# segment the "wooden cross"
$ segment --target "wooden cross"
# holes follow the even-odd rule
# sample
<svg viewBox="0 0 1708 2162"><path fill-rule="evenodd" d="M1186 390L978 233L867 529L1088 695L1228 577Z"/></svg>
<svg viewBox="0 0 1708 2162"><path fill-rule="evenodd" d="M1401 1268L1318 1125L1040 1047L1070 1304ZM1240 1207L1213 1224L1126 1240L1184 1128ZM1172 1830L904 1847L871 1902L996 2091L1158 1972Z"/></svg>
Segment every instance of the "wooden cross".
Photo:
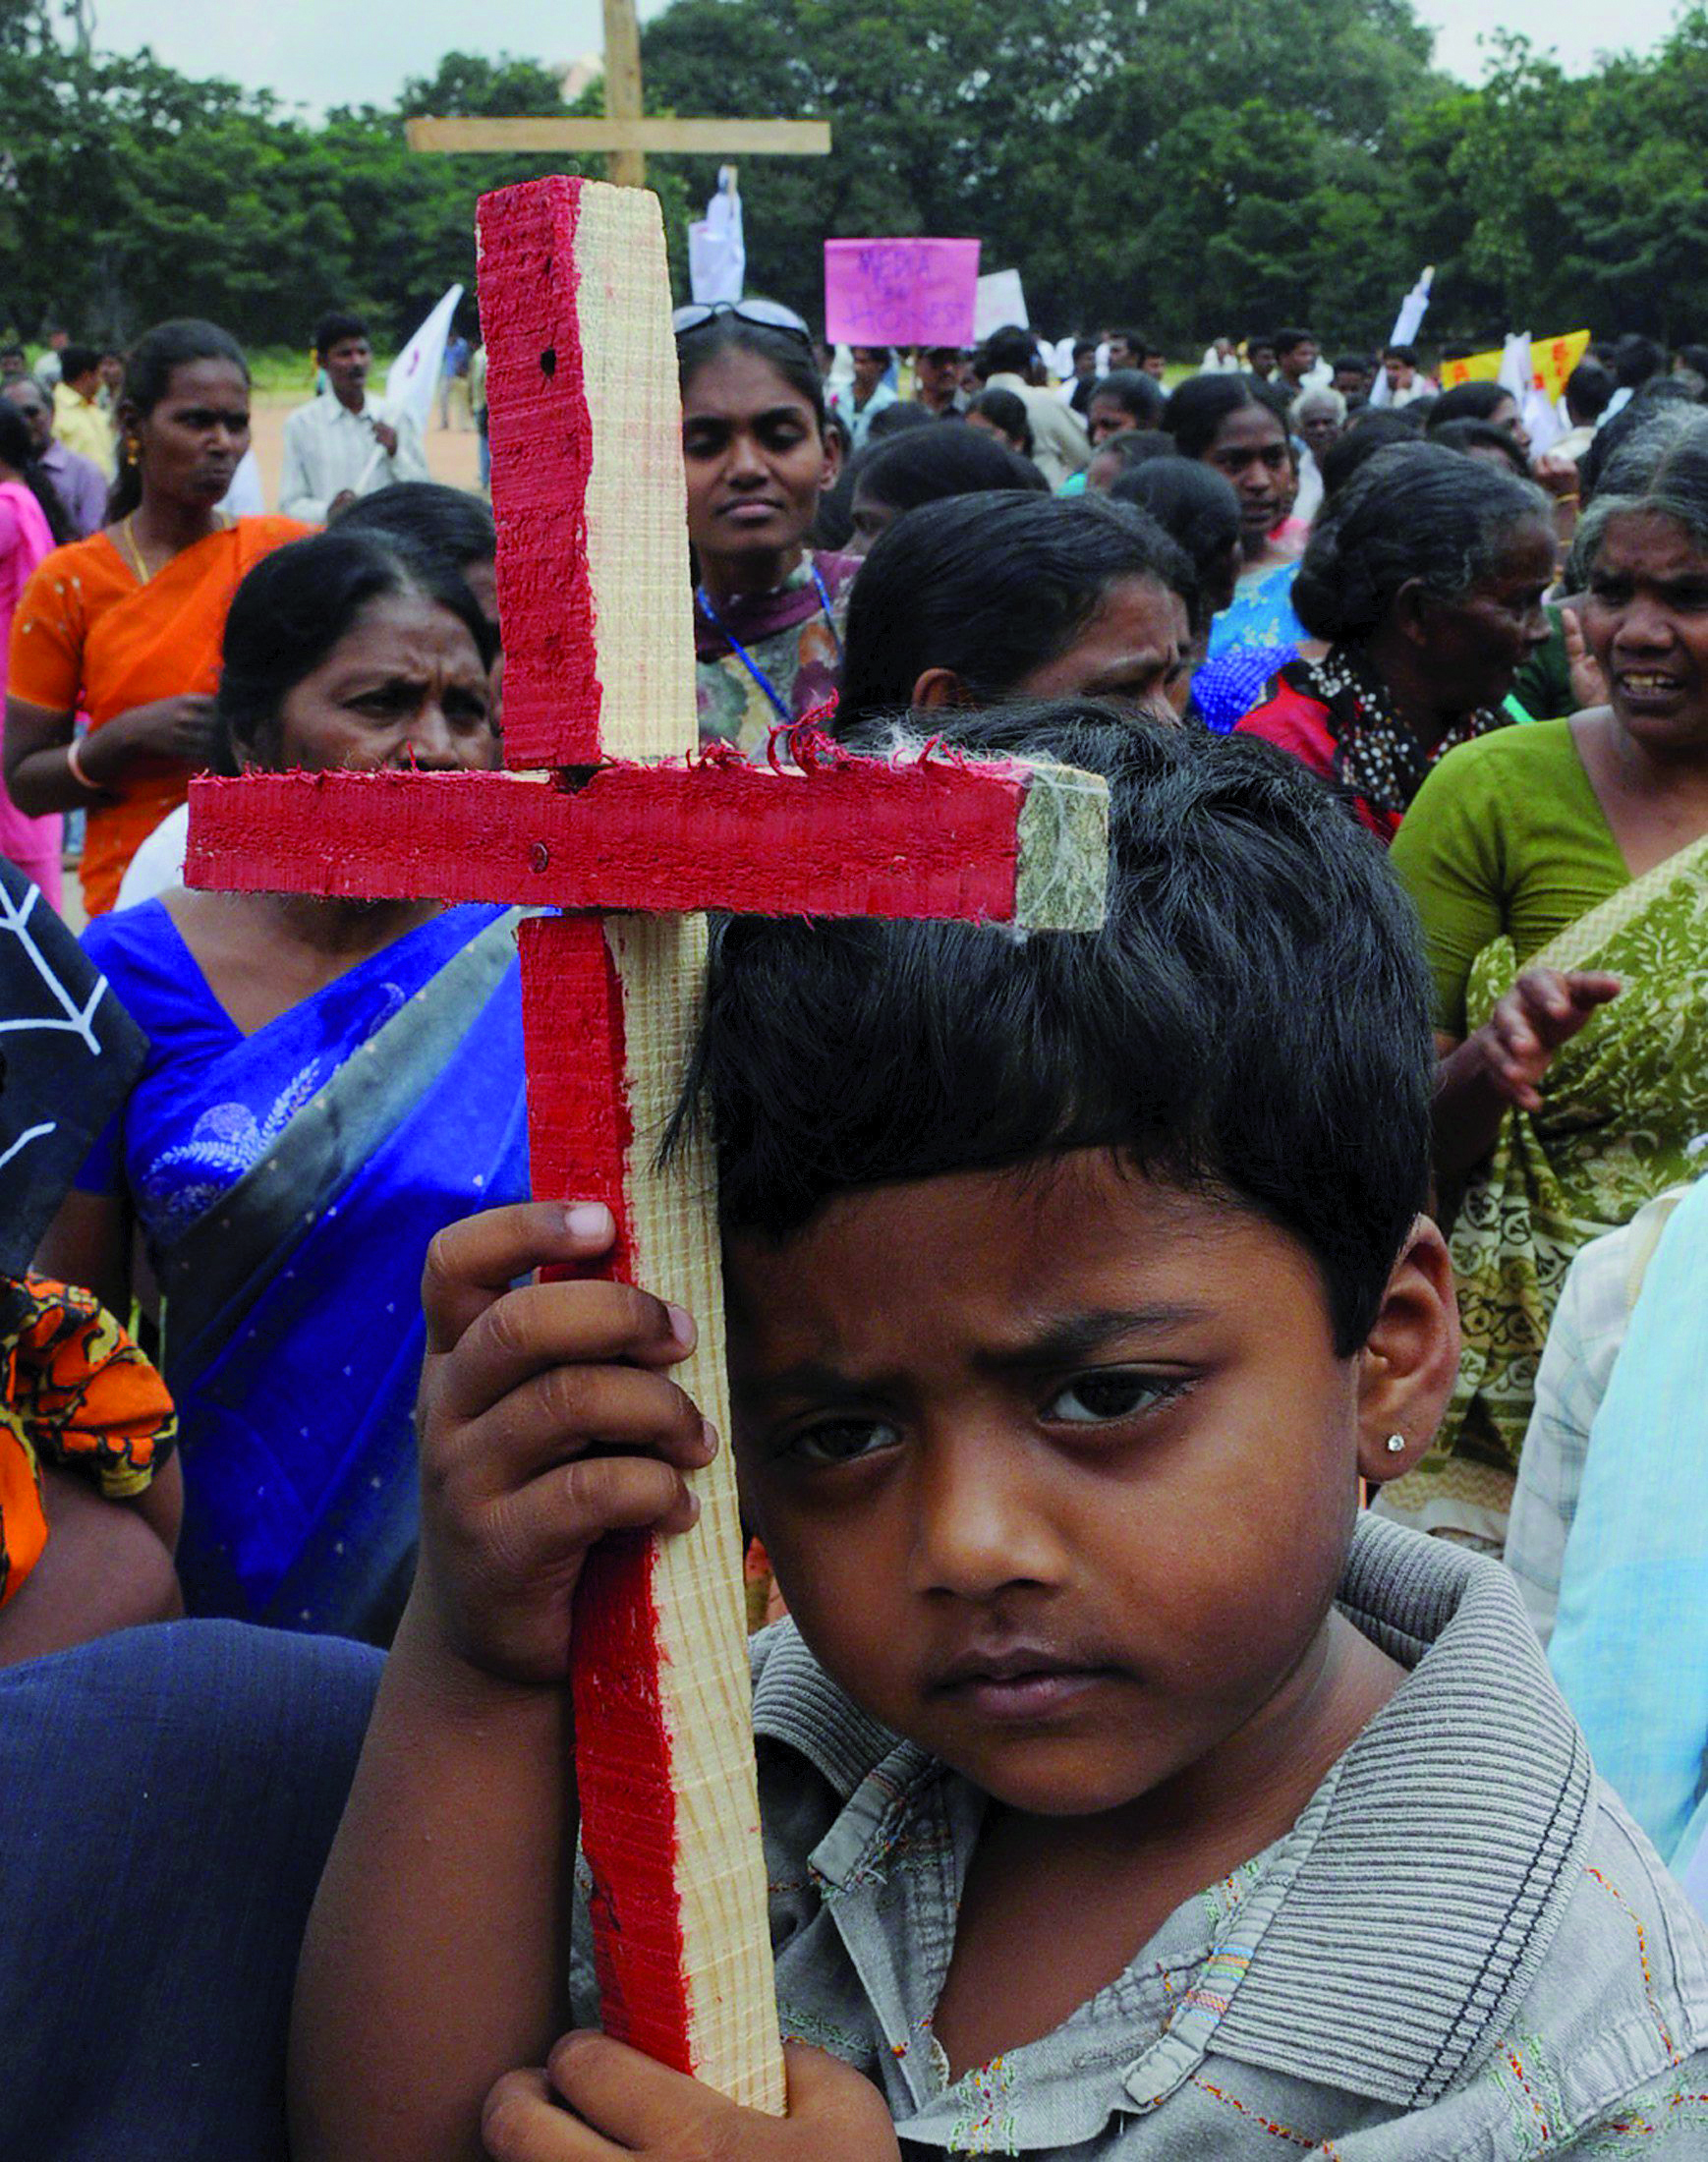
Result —
<svg viewBox="0 0 1708 2162"><path fill-rule="evenodd" d="M656 1143L680 1088L701 997L708 908L769 914L934 916L1074 929L1102 919L1108 798L1103 780L1062 769L932 757L893 762L819 757L756 768L725 752L698 759L691 594L679 407L661 222L653 196L555 178L485 197L480 208L481 307L488 350L493 488L505 670L505 773L295 772L193 783L189 877L195 885L377 898L411 895L553 904L570 913L527 921L521 935L533 1185L541 1196L604 1200L619 1228L609 1272L685 1305L699 1320L699 1349L675 1375L723 1435L729 1432L713 1169L698 1153L656 1166ZM698 1481L703 1515L687 1536L612 1538L594 1552L578 1600L574 1679L577 1772L606 2029L751 2105L780 2109L782 2090L750 1717L740 1528L729 1450Z"/></svg>
<svg viewBox="0 0 1708 2162"><path fill-rule="evenodd" d="M712 154L721 158L746 154L827 155L831 146L829 124L818 121L644 118L639 28L634 0L603 0L605 119L541 118L421 117L405 124L411 149L435 152L605 152L612 183L644 188L646 151Z"/></svg>

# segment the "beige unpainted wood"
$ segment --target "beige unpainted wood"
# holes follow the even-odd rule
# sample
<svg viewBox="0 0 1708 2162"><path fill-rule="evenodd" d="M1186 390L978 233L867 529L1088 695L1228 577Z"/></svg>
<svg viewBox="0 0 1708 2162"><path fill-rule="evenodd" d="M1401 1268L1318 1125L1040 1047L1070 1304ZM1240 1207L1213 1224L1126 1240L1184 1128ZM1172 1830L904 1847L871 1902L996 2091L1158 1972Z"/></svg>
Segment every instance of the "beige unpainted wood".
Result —
<svg viewBox="0 0 1708 2162"><path fill-rule="evenodd" d="M584 182L576 232L577 306L584 390L593 432L593 460L586 497L587 560L595 607L601 702L599 742L607 757L641 762L692 752L698 739L690 567L680 404L664 237L658 200L649 192Z"/></svg>
<svg viewBox="0 0 1708 2162"><path fill-rule="evenodd" d="M703 1513L690 1533L658 1542L653 1579L658 1622L659 1689L671 1749L678 1831L676 1865L696 2076L739 2103L781 2115L785 2090L772 1971L752 1725L741 1539L730 1433L714 1166L703 1141L656 1168L656 1146L675 1104L698 1017L707 944L706 918L612 916L604 932L623 986L630 1111L634 1129L627 1202L638 1282L689 1309L699 1326L696 1352L672 1373L724 1439L718 1456L694 1479Z"/></svg>
<svg viewBox="0 0 1708 2162"><path fill-rule="evenodd" d="M603 0L604 49L604 100L607 119L625 126L642 118L643 106L640 37L635 0ZM611 184L642 189L646 182L645 159L642 150L630 143L609 152L607 171Z"/></svg>
<svg viewBox="0 0 1708 2162"><path fill-rule="evenodd" d="M730 1434L715 1170L703 1143L656 1166L657 1146L680 1092L699 1013L708 939L705 917L609 917L604 931L622 985L631 1147L626 1195L637 1280L696 1316L699 1345L675 1376L725 1439L723 1451L696 1481L703 1512L690 1534L657 1544L653 1587L658 1623L658 1683L671 1749L678 1831L676 1862L694 2062L698 2076L738 2102L781 2114L785 2097L769 1931L768 1888L759 1821L740 1530ZM587 491L587 544L602 692L600 740L607 757L648 761L694 750L698 731L680 409L662 228L656 198L643 191L584 183L576 231L577 313L594 457Z"/></svg>
<svg viewBox="0 0 1708 2162"><path fill-rule="evenodd" d="M630 143L643 153L672 154L826 156L832 147L830 124L814 120L652 117L636 120L551 118L421 117L406 123L407 140L412 150L454 153L606 152Z"/></svg>

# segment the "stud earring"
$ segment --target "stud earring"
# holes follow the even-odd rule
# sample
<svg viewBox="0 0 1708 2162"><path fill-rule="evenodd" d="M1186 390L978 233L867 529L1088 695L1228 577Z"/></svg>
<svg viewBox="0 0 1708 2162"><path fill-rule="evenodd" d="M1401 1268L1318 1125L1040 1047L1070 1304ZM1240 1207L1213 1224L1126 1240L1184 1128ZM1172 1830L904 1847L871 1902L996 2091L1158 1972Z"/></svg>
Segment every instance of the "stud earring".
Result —
<svg viewBox="0 0 1708 2162"><path fill-rule="evenodd" d="M1395 1433L1388 1436L1385 1447L1388 1452L1393 1455L1402 1454L1406 1450L1408 1445L1405 1437L1398 1433Z"/></svg>

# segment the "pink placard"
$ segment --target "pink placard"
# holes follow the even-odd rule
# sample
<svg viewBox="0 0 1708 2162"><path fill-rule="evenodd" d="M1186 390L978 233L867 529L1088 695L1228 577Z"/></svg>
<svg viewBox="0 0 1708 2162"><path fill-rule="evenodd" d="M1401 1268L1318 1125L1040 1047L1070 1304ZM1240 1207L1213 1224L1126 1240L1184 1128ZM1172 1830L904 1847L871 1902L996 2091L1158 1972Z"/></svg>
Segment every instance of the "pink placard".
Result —
<svg viewBox="0 0 1708 2162"><path fill-rule="evenodd" d="M825 244L826 337L832 344L962 346L972 343L981 243L976 239L895 238L827 240Z"/></svg>

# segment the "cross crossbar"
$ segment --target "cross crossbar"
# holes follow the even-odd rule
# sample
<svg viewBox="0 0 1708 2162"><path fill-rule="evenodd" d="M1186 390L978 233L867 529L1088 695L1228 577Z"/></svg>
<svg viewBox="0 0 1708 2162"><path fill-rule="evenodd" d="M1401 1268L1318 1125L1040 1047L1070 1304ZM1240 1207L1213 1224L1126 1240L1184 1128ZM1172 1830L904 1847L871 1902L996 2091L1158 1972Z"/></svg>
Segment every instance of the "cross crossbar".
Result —
<svg viewBox="0 0 1708 2162"><path fill-rule="evenodd" d="M1101 884L1074 877L1107 846L1107 795L1060 768L996 762L981 765L927 759L897 765L868 760L781 773L737 763L616 765L595 769L573 790L507 773L422 775L297 772L197 781L192 880L203 885L378 899L425 891L446 899L546 904L569 909L951 918L1064 930L1093 928L1101 916Z"/></svg>
<svg viewBox="0 0 1708 2162"><path fill-rule="evenodd" d="M406 137L412 151L443 153L609 153L623 151L726 157L759 155L826 156L832 148L830 123L812 120L655 116L642 119L528 117L510 119L424 116L406 122Z"/></svg>

